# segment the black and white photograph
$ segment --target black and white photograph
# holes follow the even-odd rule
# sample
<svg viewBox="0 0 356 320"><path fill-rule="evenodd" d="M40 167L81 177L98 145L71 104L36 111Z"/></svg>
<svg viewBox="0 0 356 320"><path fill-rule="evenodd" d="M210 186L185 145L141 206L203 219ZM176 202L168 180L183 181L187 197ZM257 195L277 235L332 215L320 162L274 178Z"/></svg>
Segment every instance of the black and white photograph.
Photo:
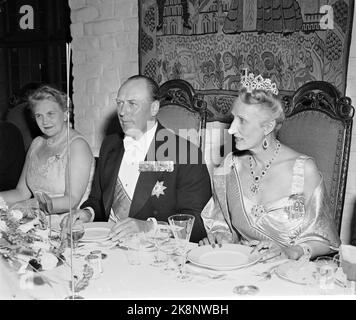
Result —
<svg viewBox="0 0 356 320"><path fill-rule="evenodd" d="M356 130L353 124L356 100L356 19L354 0L0 0L0 300L117 300L124 301L117 314L126 318L201 317L230 318L239 308L233 304L246 300L356 300Z"/></svg>

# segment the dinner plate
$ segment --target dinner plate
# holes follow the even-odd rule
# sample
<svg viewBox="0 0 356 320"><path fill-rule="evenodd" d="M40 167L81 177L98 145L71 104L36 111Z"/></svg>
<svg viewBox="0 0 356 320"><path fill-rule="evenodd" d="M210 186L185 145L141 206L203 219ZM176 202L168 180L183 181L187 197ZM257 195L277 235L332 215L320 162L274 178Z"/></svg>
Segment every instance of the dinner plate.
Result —
<svg viewBox="0 0 356 320"><path fill-rule="evenodd" d="M109 234L109 233L111 229L111 225L107 222L93 222L89 223L85 223L84 226L85 231L84 235L82 239L79 240L82 242L90 242L105 241L110 239Z"/></svg>
<svg viewBox="0 0 356 320"><path fill-rule="evenodd" d="M200 246L189 251L187 258L190 262L198 266L215 270L220 270L224 271L237 269L245 267L255 263L259 260L259 256L251 255L252 247L236 244L224 244L220 247L216 245L213 249L211 245Z"/></svg>
<svg viewBox="0 0 356 320"><path fill-rule="evenodd" d="M298 284L306 285L316 283L316 275L315 277L317 271L315 263L311 262L307 262L302 264L297 261L289 261L282 264L277 267L275 273L281 278L288 281Z"/></svg>

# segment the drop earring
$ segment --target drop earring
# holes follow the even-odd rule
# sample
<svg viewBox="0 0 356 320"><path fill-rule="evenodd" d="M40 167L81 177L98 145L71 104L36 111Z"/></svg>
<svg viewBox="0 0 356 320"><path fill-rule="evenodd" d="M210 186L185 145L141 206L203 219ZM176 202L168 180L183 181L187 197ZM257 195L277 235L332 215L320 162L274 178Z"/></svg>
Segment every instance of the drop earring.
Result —
<svg viewBox="0 0 356 320"><path fill-rule="evenodd" d="M267 141L266 136L263 140L262 145L263 149L266 150L267 150L267 149L269 145L268 140Z"/></svg>

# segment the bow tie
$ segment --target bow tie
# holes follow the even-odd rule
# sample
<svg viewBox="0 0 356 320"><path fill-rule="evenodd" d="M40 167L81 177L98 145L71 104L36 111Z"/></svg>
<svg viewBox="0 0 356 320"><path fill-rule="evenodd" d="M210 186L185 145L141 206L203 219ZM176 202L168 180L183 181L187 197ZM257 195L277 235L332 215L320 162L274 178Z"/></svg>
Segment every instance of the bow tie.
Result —
<svg viewBox="0 0 356 320"><path fill-rule="evenodd" d="M124 147L125 151L131 151L135 149L142 150L142 148L140 144L136 140L129 136L125 136L123 142L124 143Z"/></svg>

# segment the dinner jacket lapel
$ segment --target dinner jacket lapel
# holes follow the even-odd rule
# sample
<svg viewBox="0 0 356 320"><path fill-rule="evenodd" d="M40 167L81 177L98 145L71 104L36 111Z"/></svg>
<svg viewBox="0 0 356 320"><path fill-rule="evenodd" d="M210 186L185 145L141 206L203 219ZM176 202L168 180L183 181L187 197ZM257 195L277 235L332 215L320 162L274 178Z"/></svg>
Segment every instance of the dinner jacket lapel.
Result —
<svg viewBox="0 0 356 320"><path fill-rule="evenodd" d="M113 201L114 197L114 192L117 180L119 170L122 160L124 152L123 142L121 139L118 144L111 149L107 154L107 158L104 169L103 180L103 201L106 215L109 216Z"/></svg>

